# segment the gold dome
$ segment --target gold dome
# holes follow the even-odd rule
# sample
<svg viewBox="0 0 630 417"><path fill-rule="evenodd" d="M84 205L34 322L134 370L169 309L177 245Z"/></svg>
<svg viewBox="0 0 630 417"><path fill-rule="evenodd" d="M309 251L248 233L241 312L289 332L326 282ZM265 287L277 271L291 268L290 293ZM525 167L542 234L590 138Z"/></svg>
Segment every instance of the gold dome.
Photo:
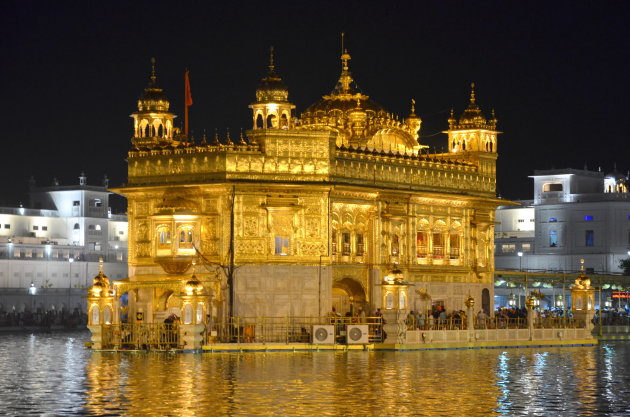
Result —
<svg viewBox="0 0 630 417"><path fill-rule="evenodd" d="M404 279L404 275L402 271L396 266L395 266L385 275L384 280L384 282L388 284L402 284L405 282Z"/></svg>
<svg viewBox="0 0 630 417"><path fill-rule="evenodd" d="M185 287L184 285L185 291L188 295L198 294L196 295L203 294L204 288L201 282L197 279L196 275L193 274L190 280L186 282Z"/></svg>
<svg viewBox="0 0 630 417"><path fill-rule="evenodd" d="M471 83L471 94L468 108L464 111L457 122L453 115L453 111L448 121L449 121L450 128L458 130L463 129L482 129L495 130L497 121L493 110L492 117L488 120L486 119L480 107L476 104L475 91L474 92L475 84Z"/></svg>
<svg viewBox="0 0 630 417"><path fill-rule="evenodd" d="M347 146L363 147L404 153L417 151L420 147L416 137L420 123L406 123L385 110L385 108L360 91L349 70L348 61L352 58L345 49L341 56L342 68L341 74L331 93L309 107L302 113L300 121L300 128L318 130L324 129L338 132L337 146ZM414 122L421 120L414 115Z"/></svg>
<svg viewBox="0 0 630 417"><path fill-rule="evenodd" d="M151 59L152 67L152 73L148 87L144 91L141 95L138 101L138 110L141 112L149 111L158 112L165 112L169 110L170 103L163 90L157 86L156 63L155 57Z"/></svg>
<svg viewBox="0 0 630 417"><path fill-rule="evenodd" d="M268 67L268 73L260 82L256 91L256 102L279 102L283 103L288 101L288 91L287 87L279 76L276 75L275 70L275 66L273 60L273 46L270 50L270 63Z"/></svg>
<svg viewBox="0 0 630 417"><path fill-rule="evenodd" d="M99 273L95 276L93 280L93 284L90 291L94 296L106 295L107 291L110 287L110 281L103 271L103 261L102 257L99 261Z"/></svg>

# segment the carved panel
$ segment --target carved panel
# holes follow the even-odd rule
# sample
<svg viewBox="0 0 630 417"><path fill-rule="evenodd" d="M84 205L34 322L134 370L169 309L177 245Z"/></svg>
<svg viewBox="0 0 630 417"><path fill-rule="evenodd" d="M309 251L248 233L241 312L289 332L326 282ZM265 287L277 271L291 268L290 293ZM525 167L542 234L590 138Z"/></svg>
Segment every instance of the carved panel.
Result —
<svg viewBox="0 0 630 417"><path fill-rule="evenodd" d="M247 237L251 237L259 235L258 234L258 218L253 216L244 216L243 219L243 235Z"/></svg>
<svg viewBox="0 0 630 417"><path fill-rule="evenodd" d="M316 237L320 236L320 218L306 218L306 228L305 232L307 237Z"/></svg>
<svg viewBox="0 0 630 417"><path fill-rule="evenodd" d="M239 255L252 256L265 254L265 240L248 240L240 239L235 242L235 253Z"/></svg>
<svg viewBox="0 0 630 417"><path fill-rule="evenodd" d="M317 256L326 254L327 249L326 245L320 242L302 242L300 245L300 255L309 256Z"/></svg>

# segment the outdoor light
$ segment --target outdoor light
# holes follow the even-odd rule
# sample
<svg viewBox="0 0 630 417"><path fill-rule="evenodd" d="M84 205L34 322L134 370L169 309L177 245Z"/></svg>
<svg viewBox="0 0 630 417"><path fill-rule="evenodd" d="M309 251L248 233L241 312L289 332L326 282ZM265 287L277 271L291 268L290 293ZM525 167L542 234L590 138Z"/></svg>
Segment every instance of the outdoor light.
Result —
<svg viewBox="0 0 630 417"><path fill-rule="evenodd" d="M28 291L30 295L36 295L37 291L37 288L33 282L31 282Z"/></svg>
<svg viewBox="0 0 630 417"><path fill-rule="evenodd" d="M510 306L514 306L515 304L515 297L513 293L510 293L508 301L508 305Z"/></svg>

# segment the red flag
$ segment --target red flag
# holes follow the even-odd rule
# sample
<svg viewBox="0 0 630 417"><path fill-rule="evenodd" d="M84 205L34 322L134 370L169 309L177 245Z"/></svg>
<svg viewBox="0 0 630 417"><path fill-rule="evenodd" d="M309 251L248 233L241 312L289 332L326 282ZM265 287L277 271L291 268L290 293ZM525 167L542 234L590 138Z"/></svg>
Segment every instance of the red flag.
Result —
<svg viewBox="0 0 630 417"><path fill-rule="evenodd" d="M188 106L192 105L193 103L189 79L189 72L190 71L186 70L185 75L185 105Z"/></svg>

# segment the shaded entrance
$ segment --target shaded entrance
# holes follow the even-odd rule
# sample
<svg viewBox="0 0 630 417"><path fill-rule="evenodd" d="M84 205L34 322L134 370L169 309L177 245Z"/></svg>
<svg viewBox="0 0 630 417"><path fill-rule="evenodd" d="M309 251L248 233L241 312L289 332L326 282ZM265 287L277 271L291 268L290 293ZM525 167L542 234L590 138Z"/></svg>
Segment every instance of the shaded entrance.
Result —
<svg viewBox="0 0 630 417"><path fill-rule="evenodd" d="M365 291L360 283L353 279L348 277L347 277L333 283L332 296L332 307L335 307L336 311L344 317L347 313L354 314L361 308L366 312L366 298Z"/></svg>
<svg viewBox="0 0 630 417"><path fill-rule="evenodd" d="M490 316L490 294L488 289L484 288L482 291L482 308L486 315Z"/></svg>

